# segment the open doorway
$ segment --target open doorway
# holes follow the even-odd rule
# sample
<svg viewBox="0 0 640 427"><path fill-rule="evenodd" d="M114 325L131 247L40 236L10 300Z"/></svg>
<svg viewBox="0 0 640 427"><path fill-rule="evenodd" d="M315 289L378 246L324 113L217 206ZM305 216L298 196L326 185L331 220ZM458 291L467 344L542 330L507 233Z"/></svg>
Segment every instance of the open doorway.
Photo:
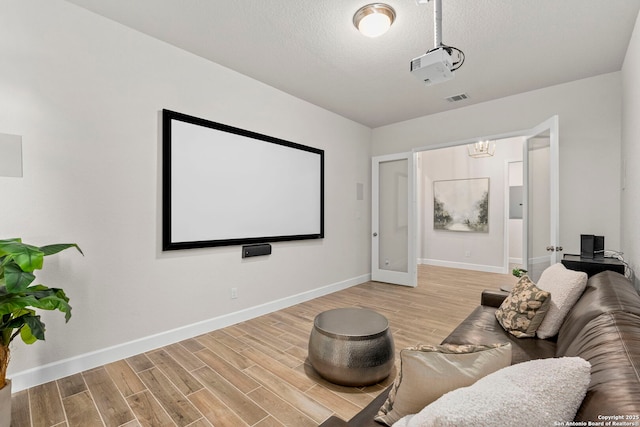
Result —
<svg viewBox="0 0 640 427"><path fill-rule="evenodd" d="M524 138L519 136L491 141L495 146L494 154L481 157L471 156L467 144L417 152L417 173L418 191L417 195L418 227L418 262L422 264L498 273L508 273L515 266L522 267L523 237L522 200L517 200L518 194L522 195L523 171L522 167ZM520 209L519 218L511 219L512 213L510 207L512 200ZM512 215L518 216L517 208Z"/></svg>
<svg viewBox="0 0 640 427"><path fill-rule="evenodd" d="M469 184L471 197L465 206L480 211L456 221L456 217L441 210L436 219L435 178L425 175L425 171L440 168L449 173L462 171L467 174L480 165L466 162L467 166L460 166L461 152L448 162L446 157L430 166L423 161L426 152L448 148L463 150L470 144L476 143L477 139L468 140L418 148L408 152L372 157L372 255L371 278L376 281L414 286L417 280L417 263L426 263L500 273L508 273L507 228L505 218L507 196L505 173L493 180L501 184L495 187L491 183L491 176L485 178L484 188ZM524 183L523 188L523 261L528 269L537 259L537 251L547 251L548 255L539 259L551 263L557 262L558 252L563 249L559 245L558 138L558 116L553 116L532 129L493 136L487 139L500 142L506 148L508 139L516 138L522 141L522 150L515 149L511 160L518 160L516 151L522 153ZM386 241L379 233L379 216L385 209L395 212L390 217L396 224L396 231L405 230L407 251L403 253L407 268L398 275L389 276L391 262L388 257L380 257ZM391 188L391 195L406 194L406 198L395 197L395 203L381 203L379 191L381 182L380 171L384 163L393 160L405 159L402 175L408 178L396 182L407 182L407 186L397 185ZM452 251L457 252L458 261L443 258L443 253L451 253L453 245L438 244L434 230L442 231L441 237L447 235L450 241L458 245ZM474 253L481 257L492 257L492 261L480 263L459 261L460 252L464 258L472 258ZM479 233L491 234L489 230L494 230L497 235L501 229L502 244ZM477 181L472 175L460 178L447 178L438 181ZM502 207L492 214L492 198L498 198L497 206ZM444 193L454 194L453 185L444 184ZM488 174L505 168L485 168ZM456 224L455 228L445 227L450 219ZM456 212L465 212L455 201ZM546 141L543 146L537 140ZM472 244L465 240L475 240Z"/></svg>

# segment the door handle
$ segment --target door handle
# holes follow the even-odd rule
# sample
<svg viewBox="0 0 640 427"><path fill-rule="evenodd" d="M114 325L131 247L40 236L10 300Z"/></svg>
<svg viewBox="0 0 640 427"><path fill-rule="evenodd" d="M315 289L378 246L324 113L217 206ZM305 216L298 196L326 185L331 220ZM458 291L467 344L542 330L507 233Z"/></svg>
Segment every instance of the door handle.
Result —
<svg viewBox="0 0 640 427"><path fill-rule="evenodd" d="M554 249L559 252L563 251L563 247L561 246L559 246Z"/></svg>
<svg viewBox="0 0 640 427"><path fill-rule="evenodd" d="M552 252L555 251L555 247L553 246L547 246L546 249L546 251Z"/></svg>
<svg viewBox="0 0 640 427"><path fill-rule="evenodd" d="M375 231L373 234L373 237L377 237L378 235L377 231L376 233Z"/></svg>

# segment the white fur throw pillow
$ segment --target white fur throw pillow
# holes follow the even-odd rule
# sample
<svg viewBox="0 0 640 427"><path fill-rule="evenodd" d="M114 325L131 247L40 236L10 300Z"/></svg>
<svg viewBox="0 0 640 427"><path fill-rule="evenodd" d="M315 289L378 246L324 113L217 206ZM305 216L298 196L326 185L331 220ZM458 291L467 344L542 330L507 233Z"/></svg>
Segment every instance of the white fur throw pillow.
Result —
<svg viewBox="0 0 640 427"><path fill-rule="evenodd" d="M587 281L587 273L566 269L563 264L557 263L545 269L537 283L538 288L551 293L551 301L546 314L536 332L538 338L546 339L555 336L558 332L567 314L581 296L585 289Z"/></svg>
<svg viewBox="0 0 640 427"><path fill-rule="evenodd" d="M475 384L449 392L416 414L407 416L395 423L392 427L436 427L521 426L551 426L572 421L587 391L590 381L590 363L578 357L566 357L534 360L513 365L493 373L479 380Z"/></svg>

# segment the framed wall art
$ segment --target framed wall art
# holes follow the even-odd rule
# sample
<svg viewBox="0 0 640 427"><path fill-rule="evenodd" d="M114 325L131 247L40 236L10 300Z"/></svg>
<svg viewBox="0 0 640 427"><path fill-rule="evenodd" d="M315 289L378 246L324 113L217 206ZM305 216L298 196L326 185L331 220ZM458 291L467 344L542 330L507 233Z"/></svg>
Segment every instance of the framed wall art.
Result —
<svg viewBox="0 0 640 427"><path fill-rule="evenodd" d="M434 230L489 233L489 178L473 178L471 179L462 179L433 181L434 203Z"/></svg>

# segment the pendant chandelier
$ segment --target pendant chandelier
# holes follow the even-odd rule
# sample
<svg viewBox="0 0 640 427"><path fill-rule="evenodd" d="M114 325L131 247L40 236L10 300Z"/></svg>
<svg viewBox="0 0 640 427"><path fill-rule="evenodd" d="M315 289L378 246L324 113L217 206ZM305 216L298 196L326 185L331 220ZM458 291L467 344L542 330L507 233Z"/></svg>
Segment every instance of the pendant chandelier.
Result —
<svg viewBox="0 0 640 427"><path fill-rule="evenodd" d="M486 141L479 141L475 143L467 145L468 155L473 158L492 157L495 153L495 141L484 140Z"/></svg>

